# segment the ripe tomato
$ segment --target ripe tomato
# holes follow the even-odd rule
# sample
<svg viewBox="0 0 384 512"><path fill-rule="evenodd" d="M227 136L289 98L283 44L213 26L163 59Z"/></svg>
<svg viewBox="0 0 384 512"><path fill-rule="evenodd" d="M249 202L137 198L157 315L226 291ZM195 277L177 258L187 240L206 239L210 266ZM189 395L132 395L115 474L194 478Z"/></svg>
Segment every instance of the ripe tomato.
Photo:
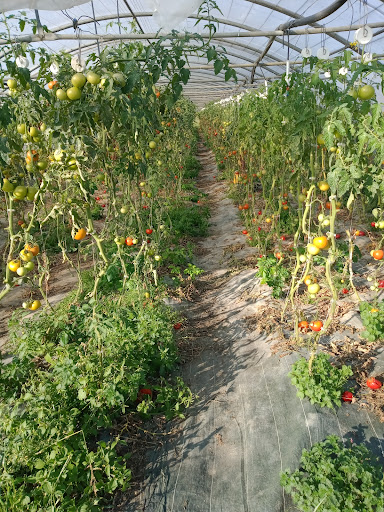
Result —
<svg viewBox="0 0 384 512"><path fill-rule="evenodd" d="M284 240L285 242L286 238L284 235L280 237L283 242Z"/></svg>
<svg viewBox="0 0 384 512"><path fill-rule="evenodd" d="M139 390L137 400L139 401L143 401L145 398L145 396L150 396L148 397L152 398L152 391L151 389L143 388Z"/></svg>
<svg viewBox="0 0 384 512"><path fill-rule="evenodd" d="M280 260L282 257L283 259L283 254L279 252L276 252L275 255L276 258Z"/></svg>
<svg viewBox="0 0 384 512"><path fill-rule="evenodd" d="M309 286L310 285L317 282L317 280L316 278L311 276L312 275L307 275L306 277L305 275L304 281L305 285Z"/></svg>
<svg viewBox="0 0 384 512"><path fill-rule="evenodd" d="M343 288L342 291L343 294L348 294L349 292L349 290L345 288Z"/></svg>
<svg viewBox="0 0 384 512"><path fill-rule="evenodd" d="M340 234L336 234L335 237L336 239L340 239L341 237L341 235Z"/></svg>
<svg viewBox="0 0 384 512"><path fill-rule="evenodd" d="M247 230L244 230L243 229L242 234L247 235L248 233L248 231Z"/></svg>
<svg viewBox="0 0 384 512"><path fill-rule="evenodd" d="M243 206L241 205L239 205L238 208L240 211L243 210Z"/></svg>
<svg viewBox="0 0 384 512"><path fill-rule="evenodd" d="M173 324L175 325L173 326L175 330L177 330L181 329L182 325L181 323L175 323L177 324Z"/></svg>
<svg viewBox="0 0 384 512"><path fill-rule="evenodd" d="M19 268L21 264L20 260L11 260L8 264L9 269L13 272L16 272L18 268Z"/></svg>
<svg viewBox="0 0 384 512"><path fill-rule="evenodd" d="M305 321L300 321L298 325L298 327L301 331L306 332L309 328L309 322Z"/></svg>
<svg viewBox="0 0 384 512"><path fill-rule="evenodd" d="M313 331L318 332L322 329L323 325L323 322L319 320L315 321L312 321L309 325L310 329Z"/></svg>
<svg viewBox="0 0 384 512"><path fill-rule="evenodd" d="M51 91L55 86L57 86L58 83L57 80L54 80L48 83L48 87Z"/></svg>
<svg viewBox="0 0 384 512"><path fill-rule="evenodd" d="M38 255L40 251L39 250L39 246L36 244L27 244L24 249L27 251L31 252L34 255L32 256L36 256Z"/></svg>
<svg viewBox="0 0 384 512"><path fill-rule="evenodd" d="M313 241L313 245L318 248L321 249L325 249L329 246L329 242L326 236L322 236L318 237L315 237Z"/></svg>
<svg viewBox="0 0 384 512"><path fill-rule="evenodd" d="M148 228L147 230L146 228L146 233L147 235L151 235L153 231L153 230Z"/></svg>
<svg viewBox="0 0 384 512"><path fill-rule="evenodd" d="M243 209L246 210L250 209L249 208L249 204L245 204L244 206L243 204Z"/></svg>
<svg viewBox="0 0 384 512"><path fill-rule="evenodd" d="M352 402L353 398L353 394L349 391L344 391L342 395L342 400L345 402Z"/></svg>
<svg viewBox="0 0 384 512"><path fill-rule="evenodd" d="M78 241L79 241L83 240L86 236L86 230L83 228L81 228L81 229L77 231L78 232L74 235L74 239Z"/></svg>
<svg viewBox="0 0 384 512"><path fill-rule="evenodd" d="M329 190L330 186L329 185L326 181L320 181L318 184L319 189L324 192L328 190Z"/></svg>
<svg viewBox="0 0 384 512"><path fill-rule="evenodd" d="M384 288L384 280L379 280L378 283L378 288Z"/></svg>
<svg viewBox="0 0 384 512"><path fill-rule="evenodd" d="M28 309L32 310L30 311L35 311L41 307L41 303L40 300L36 300L34 301L30 304Z"/></svg>
<svg viewBox="0 0 384 512"><path fill-rule="evenodd" d="M379 260L383 259L384 255L384 251L382 250L374 250L372 255L374 259Z"/></svg>
<svg viewBox="0 0 384 512"><path fill-rule="evenodd" d="M376 227L376 222L371 222L371 226L374 227Z"/></svg>
<svg viewBox="0 0 384 512"><path fill-rule="evenodd" d="M369 388L373 390L376 390L381 388L382 386L382 382L377 379L373 377L370 377L367 381L366 383Z"/></svg>
<svg viewBox="0 0 384 512"><path fill-rule="evenodd" d="M125 241L125 243L127 246L131 246L135 244L133 244L133 239L131 237L127 237Z"/></svg>

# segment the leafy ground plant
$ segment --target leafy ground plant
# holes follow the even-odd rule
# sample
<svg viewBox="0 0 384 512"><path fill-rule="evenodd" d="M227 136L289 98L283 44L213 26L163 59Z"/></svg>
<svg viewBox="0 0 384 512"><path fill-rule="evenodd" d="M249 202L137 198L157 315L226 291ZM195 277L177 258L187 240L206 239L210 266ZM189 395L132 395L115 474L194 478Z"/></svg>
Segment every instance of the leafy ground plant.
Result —
<svg viewBox="0 0 384 512"><path fill-rule="evenodd" d="M271 257L260 258L258 265L258 271L256 276L261 278L261 284L266 284L273 288L273 297L278 298L282 295L282 292L284 287L291 275L288 269L283 266L276 258L271 256Z"/></svg>
<svg viewBox="0 0 384 512"><path fill-rule="evenodd" d="M339 369L335 367L330 363L328 354L320 353L308 360L303 357L294 363L290 375L292 384L296 386L298 390L297 395L301 398L308 398L312 404L317 404L323 407L333 408L335 404L341 406L341 389L353 372L350 367L344 365Z"/></svg>
<svg viewBox="0 0 384 512"><path fill-rule="evenodd" d="M365 330L361 333L362 337L366 338L368 341L373 342L377 340L384 340L384 302L381 302L375 305L367 302L360 302L359 308L360 308L361 317Z"/></svg>
<svg viewBox="0 0 384 512"><path fill-rule="evenodd" d="M300 462L300 468L293 472L286 470L281 477L281 484L290 495L300 511L307 512L382 512L384 508L384 489L382 469L378 462L371 452L364 446L353 445L349 447L344 446L343 442L336 436L330 436L323 442L317 443L309 450L304 449Z"/></svg>

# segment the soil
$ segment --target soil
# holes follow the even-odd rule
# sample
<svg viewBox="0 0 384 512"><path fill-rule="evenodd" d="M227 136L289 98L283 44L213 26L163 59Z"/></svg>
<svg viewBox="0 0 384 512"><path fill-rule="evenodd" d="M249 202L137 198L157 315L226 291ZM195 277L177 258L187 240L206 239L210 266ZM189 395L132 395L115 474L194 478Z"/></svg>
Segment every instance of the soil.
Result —
<svg viewBox="0 0 384 512"><path fill-rule="evenodd" d="M115 511L128 512L291 512L296 510L280 485L280 471L297 466L303 448L308 448L332 433L357 443L364 442L384 461L383 425L374 411L379 412L381 398L373 403L369 395L360 398L359 403L348 403L335 410L322 409L298 398L288 376L291 365L298 357L298 347L292 342L288 314L286 323L280 323L282 301L271 298L271 290L255 278L258 250L246 245L237 209L227 195L226 184L213 178L218 174L213 155L201 143L198 156L203 166L199 179L199 187L206 194L211 213L210 235L197 243L195 264L206 271L197 280L189 301L169 301L185 315L185 324L177 335L182 357L181 373L184 379L198 397L184 421L165 425L164 436L151 438L152 445L142 444L139 452L148 451L140 458L140 469L133 473L133 490L115 500ZM377 366L377 372L384 365L379 346L367 346L358 336L361 326L355 300L349 296L338 303L337 328L322 340L323 349L331 353L335 362L352 364L358 383Z"/></svg>

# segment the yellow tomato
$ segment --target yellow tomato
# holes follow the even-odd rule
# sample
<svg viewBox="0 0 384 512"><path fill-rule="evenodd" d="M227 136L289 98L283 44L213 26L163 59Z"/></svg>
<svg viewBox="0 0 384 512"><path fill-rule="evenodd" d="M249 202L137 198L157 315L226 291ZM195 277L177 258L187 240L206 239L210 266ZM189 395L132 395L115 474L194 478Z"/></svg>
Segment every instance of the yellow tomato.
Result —
<svg viewBox="0 0 384 512"><path fill-rule="evenodd" d="M34 256L32 252L24 249L20 252L20 257L23 261L28 262L32 260Z"/></svg>
<svg viewBox="0 0 384 512"><path fill-rule="evenodd" d="M86 230L83 228L82 228L74 235L74 239L80 241L84 239L86 235Z"/></svg>
<svg viewBox="0 0 384 512"><path fill-rule="evenodd" d="M312 284L311 283L308 287L308 292L312 295L316 295L320 290L320 286L316 283Z"/></svg>
<svg viewBox="0 0 384 512"><path fill-rule="evenodd" d="M8 264L9 269L13 272L16 272L18 268L19 268L21 264L20 260L11 260Z"/></svg>
<svg viewBox="0 0 384 512"><path fill-rule="evenodd" d="M34 301L30 304L29 308L31 311L35 311L41 307L41 303L40 300L36 300Z"/></svg>
<svg viewBox="0 0 384 512"><path fill-rule="evenodd" d="M319 248L312 244L308 244L307 247L307 252L311 255L315 255L319 254L320 250Z"/></svg>
<svg viewBox="0 0 384 512"><path fill-rule="evenodd" d="M318 186L321 191L325 191L329 190L330 186L329 185L326 181L320 181L318 184Z"/></svg>
<svg viewBox="0 0 384 512"><path fill-rule="evenodd" d="M265 222L267 223L271 223L271 219L270 218L266 218Z"/></svg>
<svg viewBox="0 0 384 512"><path fill-rule="evenodd" d="M329 242L326 236L322 236L318 237L315 237L313 241L313 245L320 249L327 249L325 248L329 247Z"/></svg>

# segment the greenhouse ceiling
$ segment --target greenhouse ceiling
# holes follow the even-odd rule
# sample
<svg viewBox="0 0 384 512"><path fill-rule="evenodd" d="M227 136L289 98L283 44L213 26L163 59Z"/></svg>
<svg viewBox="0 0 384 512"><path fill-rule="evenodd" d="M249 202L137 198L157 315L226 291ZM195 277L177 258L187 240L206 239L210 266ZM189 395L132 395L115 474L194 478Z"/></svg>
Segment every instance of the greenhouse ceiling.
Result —
<svg viewBox="0 0 384 512"><path fill-rule="evenodd" d="M217 0L218 9L211 10L208 14L218 20L214 43L224 46L231 64L237 70L238 84L224 82L222 73L215 75L213 67L198 58L192 58L189 63L192 71L191 79L186 89L187 94L198 103L203 104L210 100L224 97L245 87L253 87L261 80L273 80L285 72L287 59L292 64L302 62L302 49L309 48L314 56L319 52L329 52L331 58L342 52L354 42L356 29L369 25L373 30L372 40L363 47L353 47L357 58L362 51L382 56L384 52L384 0L281 0L277 1L253 0ZM97 51L105 46L118 43L121 37L126 40L139 39L145 44L153 39L174 29L180 32L196 32L207 38L206 17L197 13L202 0L108 0L96 0L85 2L78 0L0 0L0 7L8 16L23 9L30 18L39 17L41 23L51 31L40 38L38 34L30 36L31 45L42 45L51 52L66 51L78 53L80 44L82 56ZM14 23L12 35L25 37Z"/></svg>

